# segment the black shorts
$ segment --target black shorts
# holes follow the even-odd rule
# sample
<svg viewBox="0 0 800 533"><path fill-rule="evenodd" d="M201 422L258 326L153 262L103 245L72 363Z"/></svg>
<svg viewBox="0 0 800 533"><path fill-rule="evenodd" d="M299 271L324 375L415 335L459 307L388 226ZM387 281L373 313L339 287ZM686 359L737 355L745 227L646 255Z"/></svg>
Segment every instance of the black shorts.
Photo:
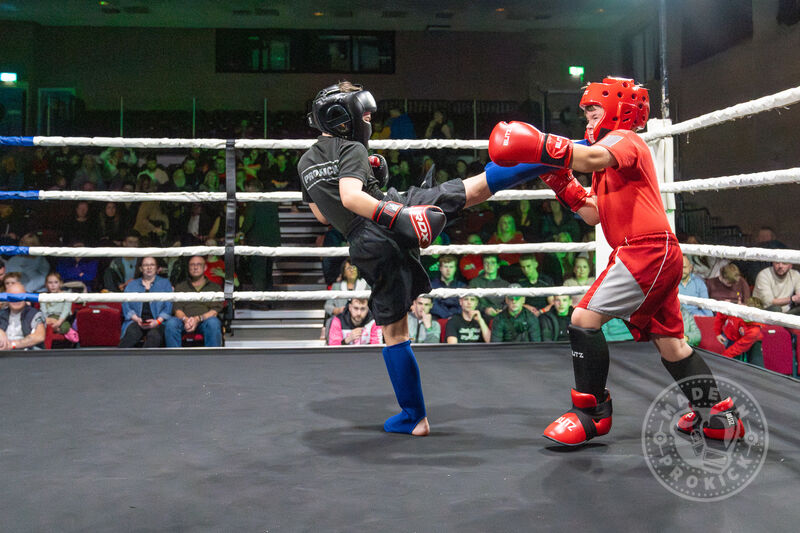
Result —
<svg viewBox="0 0 800 533"><path fill-rule="evenodd" d="M430 281L425 268L421 265L419 248L415 246L410 247L397 240L393 232L362 217L347 236L352 263L359 268L359 275L368 282L372 290L369 306L376 323L384 327L405 318L411 305L418 295L431 291ZM458 215L466 204L466 192L462 181L457 179L429 189L411 187L407 192L399 193L393 188L387 192L385 199L401 203L406 206L419 205L435 205L441 208L449 220Z"/></svg>

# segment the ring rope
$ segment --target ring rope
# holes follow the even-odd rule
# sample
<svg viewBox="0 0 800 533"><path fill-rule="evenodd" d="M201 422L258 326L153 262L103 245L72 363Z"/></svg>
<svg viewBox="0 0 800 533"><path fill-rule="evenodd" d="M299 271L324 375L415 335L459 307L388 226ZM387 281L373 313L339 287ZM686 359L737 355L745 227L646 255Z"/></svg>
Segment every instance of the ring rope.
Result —
<svg viewBox="0 0 800 533"><path fill-rule="evenodd" d="M795 87L780 92L702 115L667 127L660 131L640 134L645 142L650 142L662 138L681 134L704 128L778 108L788 106L800 102L800 87Z"/></svg>
<svg viewBox="0 0 800 533"><path fill-rule="evenodd" d="M800 183L800 167L788 169L710 178L687 180L665 183L659 183L660 192L665 193L693 192L700 191L733 189L747 187L755 187L784 184L791 184Z"/></svg>
<svg viewBox="0 0 800 533"><path fill-rule="evenodd" d="M773 324L795 329L800 329L800 316L777 312L767 311L743 305L722 301L695 297L683 295L679 295L680 301L687 304L692 305L722 313L728 315L733 315L751 321Z"/></svg>

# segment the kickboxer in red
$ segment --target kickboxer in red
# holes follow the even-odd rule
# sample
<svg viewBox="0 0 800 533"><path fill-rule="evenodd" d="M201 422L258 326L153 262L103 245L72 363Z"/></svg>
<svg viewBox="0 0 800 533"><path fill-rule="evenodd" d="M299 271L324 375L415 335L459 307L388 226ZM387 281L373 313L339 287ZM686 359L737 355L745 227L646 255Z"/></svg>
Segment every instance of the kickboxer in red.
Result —
<svg viewBox="0 0 800 533"><path fill-rule="evenodd" d="M586 146L558 136L541 132L529 124L517 122L497 124L490 137L489 153L493 162L503 167L524 163L542 163L557 168L541 177L555 192L560 201L593 226L599 223L613 251L607 266L575 309L569 328L576 387L571 391L573 408L558 418L545 429L544 436L560 444L574 446L610 432L612 417L611 397L605 387L609 368L609 351L600 326L614 317L623 319L637 341L652 340L661 356L662 362L691 403L691 410L678 421L677 430L687 433L702 430L707 438L728 439L742 437L744 429L730 398L721 401L716 383L706 362L685 342L677 288L682 274L682 253L665 215L652 156L646 144L635 132L645 126L649 115L649 92L630 79L607 78L601 83L589 83L579 103L587 118ZM571 169L592 174L592 191L588 195L572 174ZM703 380L681 380L703 376Z"/></svg>

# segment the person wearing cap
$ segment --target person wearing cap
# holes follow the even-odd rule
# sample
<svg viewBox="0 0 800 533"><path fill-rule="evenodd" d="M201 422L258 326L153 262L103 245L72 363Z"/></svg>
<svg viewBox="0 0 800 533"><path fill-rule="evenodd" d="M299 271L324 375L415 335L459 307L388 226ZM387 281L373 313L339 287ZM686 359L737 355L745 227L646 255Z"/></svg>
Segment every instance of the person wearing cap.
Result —
<svg viewBox="0 0 800 533"><path fill-rule="evenodd" d="M542 340L539 322L538 318L529 310L525 306L525 296L505 296L506 307L493 319L491 327L491 342L538 342ZM509 288L515 289L522 288L519 284L510 284Z"/></svg>

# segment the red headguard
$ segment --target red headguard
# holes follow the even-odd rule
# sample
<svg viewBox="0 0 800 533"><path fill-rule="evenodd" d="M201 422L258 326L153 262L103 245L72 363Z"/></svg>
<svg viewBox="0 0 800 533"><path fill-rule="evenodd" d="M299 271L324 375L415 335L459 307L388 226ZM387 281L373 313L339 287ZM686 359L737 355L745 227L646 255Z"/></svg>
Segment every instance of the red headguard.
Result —
<svg viewBox="0 0 800 533"><path fill-rule="evenodd" d="M583 110L588 105L596 105L602 107L604 113L601 119L591 132L587 126L586 139L593 143L598 141L609 132L618 129L626 129L635 131L644 127L649 116L650 107L648 90L640 85L636 85L633 79L608 77L604 79L602 83L590 83L586 88L580 101L580 106Z"/></svg>

